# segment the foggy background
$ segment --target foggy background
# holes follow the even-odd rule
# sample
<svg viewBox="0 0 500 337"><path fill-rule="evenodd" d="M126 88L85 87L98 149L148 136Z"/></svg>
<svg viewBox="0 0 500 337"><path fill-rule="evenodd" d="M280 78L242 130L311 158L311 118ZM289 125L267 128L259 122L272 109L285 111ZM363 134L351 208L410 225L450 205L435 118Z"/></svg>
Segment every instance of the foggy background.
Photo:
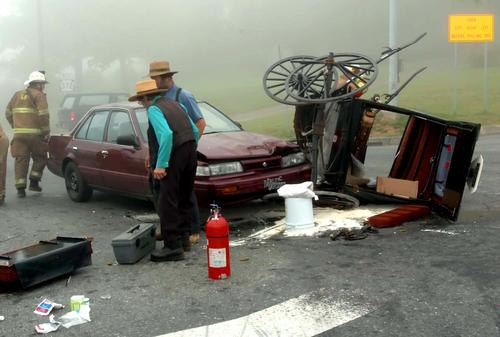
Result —
<svg viewBox="0 0 500 337"><path fill-rule="evenodd" d="M61 80L73 80L75 92L106 92L115 91L133 93L135 81L145 78L150 60L170 60L172 69L180 72L174 77L177 84L193 92L198 99L207 99L231 115L278 104L267 98L262 88L261 79L266 69L280 58L301 54L320 56L333 52L359 52L377 59L383 47L388 45L389 0L258 0L246 1L224 0L114 0L0 0L0 120L7 130L3 111L14 91L20 90L32 70L45 69L50 83L46 88L53 119L64 95L60 87ZM423 40L400 55L402 62L402 81L424 65L430 67L421 77L430 82L437 71L453 70L453 45L448 42L448 15L456 13L493 13L497 19L500 12L500 0L398 0L398 45L405 44L424 32L429 33ZM484 55L483 43L460 43L459 48L459 68L482 68ZM488 45L489 67L500 67L500 47L496 40ZM376 87L387 91L387 64L383 64Z"/></svg>

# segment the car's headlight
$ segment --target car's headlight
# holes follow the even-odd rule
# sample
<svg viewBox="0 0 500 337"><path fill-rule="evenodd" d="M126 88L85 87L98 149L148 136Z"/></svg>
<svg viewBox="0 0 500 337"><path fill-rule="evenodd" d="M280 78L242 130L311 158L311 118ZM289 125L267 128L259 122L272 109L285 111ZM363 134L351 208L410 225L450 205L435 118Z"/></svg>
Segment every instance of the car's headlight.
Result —
<svg viewBox="0 0 500 337"><path fill-rule="evenodd" d="M208 166L197 166L196 172L196 176L210 176L210 170Z"/></svg>
<svg viewBox="0 0 500 337"><path fill-rule="evenodd" d="M243 172L243 168L240 162L225 162L227 163L222 163L205 166L198 166L196 174L198 176L215 176L236 173Z"/></svg>
<svg viewBox="0 0 500 337"><path fill-rule="evenodd" d="M282 157L282 167L288 167L297 165L301 164L305 162L305 158L304 153L300 152L296 153L295 153Z"/></svg>

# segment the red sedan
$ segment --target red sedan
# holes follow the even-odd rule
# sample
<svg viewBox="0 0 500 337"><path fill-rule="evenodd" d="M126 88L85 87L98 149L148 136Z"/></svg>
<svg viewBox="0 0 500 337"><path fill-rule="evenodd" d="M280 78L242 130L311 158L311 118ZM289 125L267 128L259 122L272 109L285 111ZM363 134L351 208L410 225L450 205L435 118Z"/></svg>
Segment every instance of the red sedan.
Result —
<svg viewBox="0 0 500 337"><path fill-rule="evenodd" d="M143 199L152 199L145 162L148 149L146 132L148 125L146 110L136 103L128 103L105 104L91 109L68 135L52 136L49 142L49 156L48 167L51 172L64 178L69 197L76 202L86 201L91 198L93 189L111 191ZM240 125L206 102L200 102L199 105L207 124L198 147L198 165L195 186L196 195L201 203L215 201L223 203L235 203L257 198L274 191L285 183L296 183L310 179L310 167L306 162L303 154L295 144L269 136L243 131Z"/></svg>

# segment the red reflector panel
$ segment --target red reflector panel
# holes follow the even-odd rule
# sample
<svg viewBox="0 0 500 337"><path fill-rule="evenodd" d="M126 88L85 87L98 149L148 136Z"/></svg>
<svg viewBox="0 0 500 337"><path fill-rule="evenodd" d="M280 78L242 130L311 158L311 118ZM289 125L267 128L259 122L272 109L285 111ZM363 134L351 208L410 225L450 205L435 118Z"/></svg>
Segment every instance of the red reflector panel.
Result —
<svg viewBox="0 0 500 337"><path fill-rule="evenodd" d="M367 219L365 223L369 224L374 227L380 228L393 227L398 226L405 222L417 220L418 219L430 215L430 209L428 206L420 205L406 205L374 216Z"/></svg>
<svg viewBox="0 0 500 337"><path fill-rule="evenodd" d="M235 186L228 186L230 187L225 187L222 189L222 193L225 194L232 194L237 192L238 190L239 189Z"/></svg>

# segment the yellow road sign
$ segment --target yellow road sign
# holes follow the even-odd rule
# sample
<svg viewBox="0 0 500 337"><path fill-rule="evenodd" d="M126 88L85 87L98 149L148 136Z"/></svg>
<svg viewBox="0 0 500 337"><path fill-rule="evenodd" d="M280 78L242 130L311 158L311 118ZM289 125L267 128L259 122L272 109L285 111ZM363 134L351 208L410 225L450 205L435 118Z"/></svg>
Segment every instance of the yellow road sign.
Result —
<svg viewBox="0 0 500 337"><path fill-rule="evenodd" d="M494 41L494 14L450 14L448 22L449 26L448 33L448 38L449 42L483 42Z"/></svg>

